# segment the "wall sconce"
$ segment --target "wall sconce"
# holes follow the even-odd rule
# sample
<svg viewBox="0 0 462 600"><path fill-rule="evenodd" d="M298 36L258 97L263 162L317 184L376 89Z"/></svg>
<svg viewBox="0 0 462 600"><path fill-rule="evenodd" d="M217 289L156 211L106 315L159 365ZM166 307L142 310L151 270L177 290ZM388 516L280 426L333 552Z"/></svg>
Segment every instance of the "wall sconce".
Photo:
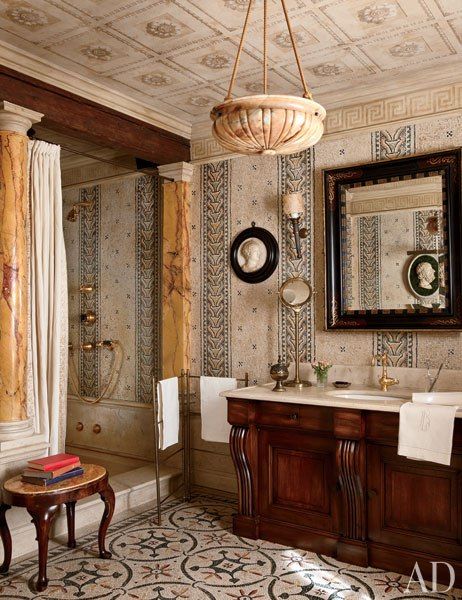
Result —
<svg viewBox="0 0 462 600"><path fill-rule="evenodd" d="M72 208L67 215L66 219L71 222L75 222L80 214L80 210L83 208L87 208L92 206L92 202L88 201L83 201L73 204Z"/></svg>
<svg viewBox="0 0 462 600"><path fill-rule="evenodd" d="M306 228L300 228L300 220L304 213L304 200L301 192L286 193L282 196L283 210L284 214L291 220L295 241L296 253L298 259L302 259L301 250L301 243L300 238L304 239L308 236L308 232Z"/></svg>

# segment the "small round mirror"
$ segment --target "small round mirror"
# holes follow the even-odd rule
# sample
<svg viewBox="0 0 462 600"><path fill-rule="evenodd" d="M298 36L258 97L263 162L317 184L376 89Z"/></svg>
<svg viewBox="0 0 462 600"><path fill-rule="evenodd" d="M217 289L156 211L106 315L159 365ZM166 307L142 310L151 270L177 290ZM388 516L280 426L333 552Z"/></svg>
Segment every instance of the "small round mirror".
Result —
<svg viewBox="0 0 462 600"><path fill-rule="evenodd" d="M294 277L285 281L281 286L279 292L281 300L284 305L293 309L299 309L310 300L312 293L312 289L309 283L304 279L300 277Z"/></svg>

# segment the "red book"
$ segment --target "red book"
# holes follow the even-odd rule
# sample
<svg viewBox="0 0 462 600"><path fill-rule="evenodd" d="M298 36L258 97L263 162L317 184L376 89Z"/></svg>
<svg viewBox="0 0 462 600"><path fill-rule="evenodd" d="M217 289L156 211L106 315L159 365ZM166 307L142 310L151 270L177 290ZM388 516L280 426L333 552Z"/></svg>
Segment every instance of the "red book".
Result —
<svg viewBox="0 0 462 600"><path fill-rule="evenodd" d="M31 468L43 471L53 471L69 465L71 465L79 461L79 456L63 453L60 454L54 455L38 459L35 459L28 461L28 464Z"/></svg>
<svg viewBox="0 0 462 600"><path fill-rule="evenodd" d="M31 478L35 477L43 479L44 478L51 479L66 473L81 465L80 460L76 461L76 462L64 467L51 471L46 471L38 469L29 468L24 470L22 474L23 476Z"/></svg>

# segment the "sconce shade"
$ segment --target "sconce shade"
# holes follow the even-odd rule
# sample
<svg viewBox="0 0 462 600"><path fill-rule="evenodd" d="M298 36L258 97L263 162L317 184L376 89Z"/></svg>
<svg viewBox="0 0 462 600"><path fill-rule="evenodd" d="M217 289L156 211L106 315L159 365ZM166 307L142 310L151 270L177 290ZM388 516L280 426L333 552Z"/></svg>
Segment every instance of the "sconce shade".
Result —
<svg viewBox="0 0 462 600"><path fill-rule="evenodd" d="M283 212L290 218L297 218L301 216L304 212L304 201L303 196L301 192L293 192L282 195L282 199L283 207Z"/></svg>
<svg viewBox="0 0 462 600"><path fill-rule="evenodd" d="M213 122L212 131L215 138L223 147L233 152L250 155L255 154L271 155L296 153L314 145L322 137L324 130L323 122L326 115L325 109L319 104L307 98L284 95L272 95L265 94L226 100L213 108L210 115Z"/></svg>

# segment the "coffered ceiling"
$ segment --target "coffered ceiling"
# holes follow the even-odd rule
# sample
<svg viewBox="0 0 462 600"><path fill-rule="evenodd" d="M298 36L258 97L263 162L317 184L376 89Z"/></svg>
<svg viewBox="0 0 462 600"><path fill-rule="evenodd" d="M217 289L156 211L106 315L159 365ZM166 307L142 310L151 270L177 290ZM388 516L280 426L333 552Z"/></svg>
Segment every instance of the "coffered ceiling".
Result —
<svg viewBox="0 0 462 600"><path fill-rule="evenodd" d="M106 89L189 124L206 118L212 105L224 97L245 15L248 0L29 0L0 0L0 36L3 42L42 61L51 72L54 66L69 75L75 74ZM384 90L460 79L462 46L462 0L287 0L307 79L316 99L327 106L361 97L378 95ZM270 71L270 92L299 94L301 89L279 0L270 0L271 27L269 37ZM241 95L260 92L261 70L262 0L257 0L241 62L235 93Z"/></svg>

